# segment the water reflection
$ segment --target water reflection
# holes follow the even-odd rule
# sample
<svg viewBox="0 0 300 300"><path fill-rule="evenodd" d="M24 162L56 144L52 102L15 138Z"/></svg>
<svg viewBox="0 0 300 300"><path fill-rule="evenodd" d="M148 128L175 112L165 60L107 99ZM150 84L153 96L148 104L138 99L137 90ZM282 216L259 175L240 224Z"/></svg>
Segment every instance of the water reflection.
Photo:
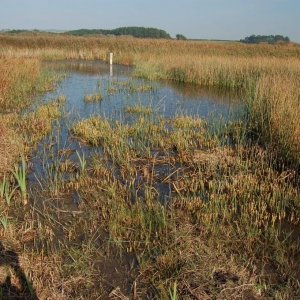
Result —
<svg viewBox="0 0 300 300"><path fill-rule="evenodd" d="M55 94L64 94L67 98L65 110L76 119L86 118L96 114L104 116L113 116L113 118L124 119L124 111L127 106L134 105L139 105L152 106L158 114L168 118L180 114L192 115L207 118L218 116L226 119L230 116L231 112L238 104L238 95L214 89L205 89L195 85L189 84L180 84L173 82L165 81L157 82L134 78L131 77L132 71L131 67L119 65L110 65L100 61L75 61L48 62L47 66L56 71L69 72L68 78L63 81L57 92L48 94L45 100L53 98ZM86 94L100 93L103 99L101 102L85 104L83 99ZM148 87L152 87L146 92L139 87ZM130 90L128 86L134 87Z"/></svg>
<svg viewBox="0 0 300 300"><path fill-rule="evenodd" d="M202 87L198 85L194 84L184 83L179 83L172 81L165 81L164 84L169 87L175 90L183 96L189 99L205 99L210 100L214 102L218 102L222 104L229 104L227 105L235 104L239 104L242 94L237 92L229 91L220 88L208 87Z"/></svg>
<svg viewBox="0 0 300 300"><path fill-rule="evenodd" d="M50 62L45 65L58 72L68 72L68 76L62 81L56 91L49 93L43 97L42 102L47 102L63 94L66 98L63 109L63 117L56 123L51 133L38 147L37 156L32 159L34 173L30 177L30 181L34 182L37 178L48 178L42 162L50 160L42 155L46 152L43 147L48 144L56 144L52 149L54 157L59 157L58 153L65 148L76 150L82 153L82 145L72 138L70 130L74 122L97 115L128 124L136 121L139 115L126 112L129 106L149 106L155 113L149 117L154 119L158 116L168 118L184 114L202 118L215 120L216 116L222 119L230 118L232 109L236 109L238 101L231 95L214 90L207 90L194 85L180 84L165 81L161 82L148 81L131 77L132 68L127 66L113 65L113 71L109 65L102 62L82 61L64 61L60 62ZM83 99L87 95L96 95L101 94L101 101L88 103ZM86 147L84 151L87 158L91 154ZM75 153L71 159L78 160ZM169 194L167 188L165 194Z"/></svg>
<svg viewBox="0 0 300 300"><path fill-rule="evenodd" d="M49 61L44 63L45 66L55 71L67 73L75 73L85 75L105 75L110 74L110 76L113 76L113 69L117 71L118 74L122 73L131 74L132 68L128 66L119 65L115 65L111 66L103 62L99 61L93 61L71 60L67 61L63 60L64 61Z"/></svg>

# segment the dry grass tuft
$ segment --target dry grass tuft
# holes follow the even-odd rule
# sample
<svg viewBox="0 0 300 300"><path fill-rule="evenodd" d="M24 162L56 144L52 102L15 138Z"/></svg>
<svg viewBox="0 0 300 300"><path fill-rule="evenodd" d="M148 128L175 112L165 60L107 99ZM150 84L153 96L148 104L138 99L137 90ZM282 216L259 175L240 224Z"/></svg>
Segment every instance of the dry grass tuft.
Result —
<svg viewBox="0 0 300 300"><path fill-rule="evenodd" d="M20 155L21 150L20 147L20 139L14 131L10 129L2 123L2 125L0 122L0 176L4 175L5 173L9 171L15 162L16 162ZM1 122L1 117L0 120Z"/></svg>

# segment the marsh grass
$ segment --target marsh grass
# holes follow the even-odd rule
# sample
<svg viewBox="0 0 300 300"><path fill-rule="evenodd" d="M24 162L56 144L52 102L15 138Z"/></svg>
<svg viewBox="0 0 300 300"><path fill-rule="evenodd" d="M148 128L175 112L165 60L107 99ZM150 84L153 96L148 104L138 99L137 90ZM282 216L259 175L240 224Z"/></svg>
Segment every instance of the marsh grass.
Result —
<svg viewBox="0 0 300 300"><path fill-rule="evenodd" d="M1 111L23 107L28 104L28 93L32 92L33 87L34 87L40 72L40 62L36 59L0 59L0 97Z"/></svg>
<svg viewBox="0 0 300 300"><path fill-rule="evenodd" d="M298 45L278 46L261 45L255 47L237 44L212 44L208 43L106 38L77 38L62 36L5 36L1 38L0 55L16 63L10 70L8 61L2 64L14 77L1 76L1 101L8 110L13 109L21 98L10 107L11 88L21 80L22 87L15 88L18 95L30 93L30 85L36 81L35 68L27 86L21 79L27 69L22 69L23 57L59 59L70 58L93 59L106 59L107 50L116 52L116 62L137 65L137 75L153 79L168 79L230 89L242 89L248 106L247 123L232 122L218 130L210 130L209 124L200 118L179 115L167 120L154 115L137 115L134 122L126 124L96 116L73 124L70 131L77 140L96 150L91 160L82 155L67 156L67 150L59 155L54 151L60 137L54 137L52 146L45 137L52 131L52 124L61 117L63 101L57 99L21 116L17 113L2 113L0 127L0 154L6 166L1 171L7 172L21 153L29 153L42 141L45 154L44 161L45 180L27 189L29 205L25 208L17 192L12 194L9 206L5 199L0 199L1 217L0 239L8 249L18 249L21 265L28 273L40 299L107 298L118 291L119 297L158 299L295 299L299 298L299 231L300 213L298 175L294 168L275 168L270 154L293 162L297 161L298 142L298 103L299 49ZM13 177L7 175L0 186L1 198L18 186ZM0 269L0 275L5 279L9 271ZM16 276L12 276L12 283L18 284ZM250 147L245 136L253 139Z"/></svg>
<svg viewBox="0 0 300 300"><path fill-rule="evenodd" d="M97 94L91 94L84 96L84 102L87 103L91 103L100 102L103 98L101 94L99 93Z"/></svg>
<svg viewBox="0 0 300 300"><path fill-rule="evenodd" d="M242 97L248 105L248 116L252 121L246 124L249 135L254 131L258 133L260 140L271 152L272 157L276 156L277 163L299 166L297 151L295 144L298 140L297 133L297 125L291 125L287 122L280 122L280 126L268 117L261 118L263 105L269 112L275 104L281 117L289 115L293 124L297 124L299 89L300 59L300 49L298 44L280 45L247 45L239 43L216 43L187 41L180 43L173 41L138 39L122 37L118 38L100 37L82 37L39 35L28 35L19 36L1 35L0 57L6 66L5 60L11 59L19 63L22 62L22 57L49 59L95 59L108 60L107 53L111 51L115 53L116 63L135 65L135 75L153 80L164 79L210 87L216 87L245 93ZM280 78L285 78L284 80L288 86L287 90L291 87L295 93L280 95L275 91L281 83ZM151 87L130 88L130 85L123 85L130 91L151 91ZM293 114L286 112L286 107L277 105L285 97L286 106L294 108ZM108 94L114 94L116 89L112 87ZM33 70L31 79L34 81L36 70ZM263 93L268 100L266 101L260 97ZM10 76L17 79L10 82L14 83L18 81L16 76ZM291 132L296 131L295 137ZM21 88L15 90L27 90ZM259 119L261 124L256 123ZM292 86L297 86L296 90Z"/></svg>
<svg viewBox="0 0 300 300"><path fill-rule="evenodd" d="M137 285L140 292L160 298L168 298L170 289L174 292L174 287L168 283L177 281L176 294L187 297L201 297L234 298L250 296L267 295L277 298L292 297L296 282L289 287L281 289L280 274L285 269L290 274L297 274L295 250L299 242L288 237L290 233L281 231L284 223L299 224L299 212L298 189L292 185L294 173L281 174L273 170L268 161L267 153L259 148L246 149L242 144L235 149L219 146L223 143L208 135L207 126L203 120L184 116L179 116L166 122L154 123L149 120L138 119L135 124L125 125L123 129L117 126L111 126L109 135L122 137L122 142L111 138L105 142L94 143L103 139L103 132L99 129L99 136L91 135L86 131L77 131L81 139L96 145L101 145L104 153L114 153L121 143L126 154L122 157L129 157L131 169L127 169L128 161L112 155L104 156L104 161L94 161L91 172L96 189L90 189L85 196L86 201L101 201L94 204L101 212L106 228L115 244L126 252L134 252L139 262L140 278ZM170 186L172 191L171 201L164 204L158 201L161 190L157 187L158 183ZM276 286L275 290L267 282L264 268L266 264L276 266L272 271L272 281ZM111 173L109 163L115 164L116 160L120 173ZM93 120L94 134L102 121ZM292 266L289 262L292 256L295 260ZM120 132L128 133L120 136ZM252 275L255 268L256 276Z"/></svg>
<svg viewBox="0 0 300 300"><path fill-rule="evenodd" d="M20 136L11 128L5 124L2 120L1 116L0 115L0 120L2 121L0 125L0 158L1 162L0 169L0 177L2 176L8 171L12 168L13 164L17 161L21 154L21 150L22 140Z"/></svg>
<svg viewBox="0 0 300 300"><path fill-rule="evenodd" d="M11 201L14 196L15 190L16 192L17 187L13 188L12 186L11 188L10 181L5 177L7 176L4 176L1 183L0 184L0 199L4 199L7 205L9 206L11 205Z"/></svg>
<svg viewBox="0 0 300 300"><path fill-rule="evenodd" d="M132 80L121 81L113 80L110 84L107 90L108 95L113 95L117 93L125 93L131 95L137 93L146 93L155 92L156 89L154 85L150 83L140 82L136 82Z"/></svg>
<svg viewBox="0 0 300 300"><path fill-rule="evenodd" d="M137 105L129 106L125 107L124 109L125 113L136 114L148 115L153 113L154 111L152 107L151 106L147 106L136 104Z"/></svg>
<svg viewBox="0 0 300 300"><path fill-rule="evenodd" d="M258 147L249 148L240 143L231 146L211 135L207 122L199 118L179 115L170 119L138 117L132 124L124 124L104 118L94 117L75 123L71 129L73 135L97 150L90 161L78 153L76 160L82 160L81 170L85 170L84 176L76 176L77 169L73 170L74 176L65 177L60 167L68 156L67 149L56 160L55 171L60 181L55 187L55 193L50 181L30 197L45 199L42 203L36 200L20 222L13 222L1 233L4 239L10 239L17 243L28 245L27 239L35 244L32 250L23 252L26 269L32 272L33 285L42 299L51 294L61 298L86 296L92 298L100 295L106 297L119 286L119 295L166 299L173 297L190 299L197 298L235 299L249 297L269 297L277 299L297 298L297 248L299 244L292 231L285 229L287 225L297 227L300 222L298 188L293 183L296 175L292 171L280 173L272 168L266 151ZM169 188L167 201L160 201L165 187ZM80 201L74 206L72 194L79 194ZM60 283L64 286L64 295L61 294ZM37 269L37 265L43 267L43 274ZM135 259L126 260L127 254ZM234 132L234 123L229 130Z"/></svg>
<svg viewBox="0 0 300 300"><path fill-rule="evenodd" d="M275 75L268 77L264 76L259 80L255 94L252 99L248 101L249 118L250 126L258 136L260 143L266 144L269 150L277 159L282 164L292 165L297 169L300 165L299 157L300 145L300 125L298 121L300 116L299 106L300 100L300 90L299 81L288 76L282 76Z"/></svg>
<svg viewBox="0 0 300 300"><path fill-rule="evenodd" d="M89 37L91 38L81 37L38 35L32 35L16 36L4 35L0 37L1 43L0 56L4 57L2 61L9 59L22 62L22 57L40 58L47 59L70 59L75 58L108 60L107 53L113 51L117 63L135 65L135 75L153 80L166 79L180 82L197 84L202 86L217 87L233 90L244 91L243 101L248 104L248 111L251 122L246 124L249 134L256 130L261 142L268 148L272 157L276 157L277 163L281 161L286 164L293 165L298 169L299 163L295 142L298 143L297 113L299 115L299 92L297 87L295 91L292 86L299 86L300 66L299 60L300 54L299 45L295 44L285 45L248 45L237 43L216 43L187 41L180 43L176 41L153 40L129 38ZM285 85L284 90L293 89L294 93L283 95L273 91L283 84L280 78L284 78ZM280 130L273 119L278 118L277 113L283 118L293 117L292 124L280 120ZM272 106L277 106L277 112L272 116L268 113L265 117L261 117L263 106L269 111L273 110ZM293 113L286 113L286 107L277 105L281 100L283 96L288 107L293 107ZM127 86L129 91L149 91L149 87L138 88ZM259 119L261 124L256 124ZM20 69L26 69L22 65ZM35 73L31 71L33 78ZM109 94L116 92L111 90Z"/></svg>

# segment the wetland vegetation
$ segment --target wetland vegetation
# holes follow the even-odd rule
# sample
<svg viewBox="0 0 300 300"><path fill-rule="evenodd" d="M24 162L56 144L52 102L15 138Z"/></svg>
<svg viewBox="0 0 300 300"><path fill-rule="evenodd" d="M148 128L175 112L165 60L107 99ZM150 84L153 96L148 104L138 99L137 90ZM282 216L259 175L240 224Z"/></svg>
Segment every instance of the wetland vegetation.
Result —
<svg viewBox="0 0 300 300"><path fill-rule="evenodd" d="M216 43L107 37L98 38L42 35L0 36L0 235L1 239L0 280L17 288L9 290L1 283L0 297L13 297L16 290L27 297L43 299L296 299L300 297L299 231L300 211L299 180L300 154L300 48L297 44L279 45L249 45L237 43ZM233 105L234 114L228 114L228 102L213 104L210 98L198 98L204 88L206 95L233 95L241 100ZM119 66L114 66L114 77L109 77L109 66L92 61L99 60L107 61L111 50ZM18 256L18 262L26 279L24 284L9 259L11 253ZM199 88L198 92L185 91L189 84ZM202 113L202 101L209 113ZM221 113L213 116L213 106ZM66 61L72 62L67 69L63 68Z"/></svg>

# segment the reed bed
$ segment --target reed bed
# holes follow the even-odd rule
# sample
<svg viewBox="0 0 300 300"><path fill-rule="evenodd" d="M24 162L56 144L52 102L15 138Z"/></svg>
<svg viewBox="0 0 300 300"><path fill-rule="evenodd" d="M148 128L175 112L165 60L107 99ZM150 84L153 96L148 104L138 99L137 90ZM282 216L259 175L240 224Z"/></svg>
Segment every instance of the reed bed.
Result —
<svg viewBox="0 0 300 300"><path fill-rule="evenodd" d="M36 83L38 76L40 72L40 62L36 59L27 59L22 58L18 59L0 59L0 101L1 111L8 109L19 109L26 105L26 97L29 92L31 92Z"/></svg>
<svg viewBox="0 0 300 300"><path fill-rule="evenodd" d="M11 169L13 165L19 158L21 154L20 148L21 144L21 142L20 137L11 129L4 125L6 124L1 123L0 126L0 159L1 163L0 168L0 178ZM1 118L0 119L2 122Z"/></svg>
<svg viewBox="0 0 300 300"><path fill-rule="evenodd" d="M61 54L70 55L63 58L101 59L99 58L108 59L107 55L109 51L114 51L116 55L116 60L120 62L120 58L127 59L129 63L133 61L136 55L144 55L166 56L181 53L188 53L192 56L200 54L204 56L247 57L279 57L283 58L294 57L299 57L300 51L298 44L280 45L249 45L238 43L223 43L201 42L146 39L139 39L127 37L74 37L66 35L52 35L43 34L39 35L0 35L1 45L1 55L5 57L17 55L18 56L31 55L40 57L41 55L49 53L48 59L51 55L51 50L53 50L53 54L58 54L57 58L61 57Z"/></svg>
<svg viewBox="0 0 300 300"><path fill-rule="evenodd" d="M42 113L43 107L30 116L19 116L20 111L31 104L35 95L53 89L58 79L54 75L41 71L41 64L38 59L26 58L5 58L0 60L0 122L1 126L0 131L0 151L1 155L0 174L2 175L12 169L13 165L20 159L20 155L28 148L26 144L33 144L29 142L35 138L37 140L52 128L48 123L48 129L42 129L41 123L46 124L48 116ZM31 130L26 132L25 126L31 126ZM37 133L40 137L35 136Z"/></svg>
<svg viewBox="0 0 300 300"><path fill-rule="evenodd" d="M16 110L18 111L29 102L28 95L33 89L40 71L40 62L36 59L23 59L0 59L0 163L0 176L2 177L7 171L11 169L14 163L19 159L21 152L22 139L16 133L13 128L7 125L4 119L7 116L3 113L8 110Z"/></svg>

